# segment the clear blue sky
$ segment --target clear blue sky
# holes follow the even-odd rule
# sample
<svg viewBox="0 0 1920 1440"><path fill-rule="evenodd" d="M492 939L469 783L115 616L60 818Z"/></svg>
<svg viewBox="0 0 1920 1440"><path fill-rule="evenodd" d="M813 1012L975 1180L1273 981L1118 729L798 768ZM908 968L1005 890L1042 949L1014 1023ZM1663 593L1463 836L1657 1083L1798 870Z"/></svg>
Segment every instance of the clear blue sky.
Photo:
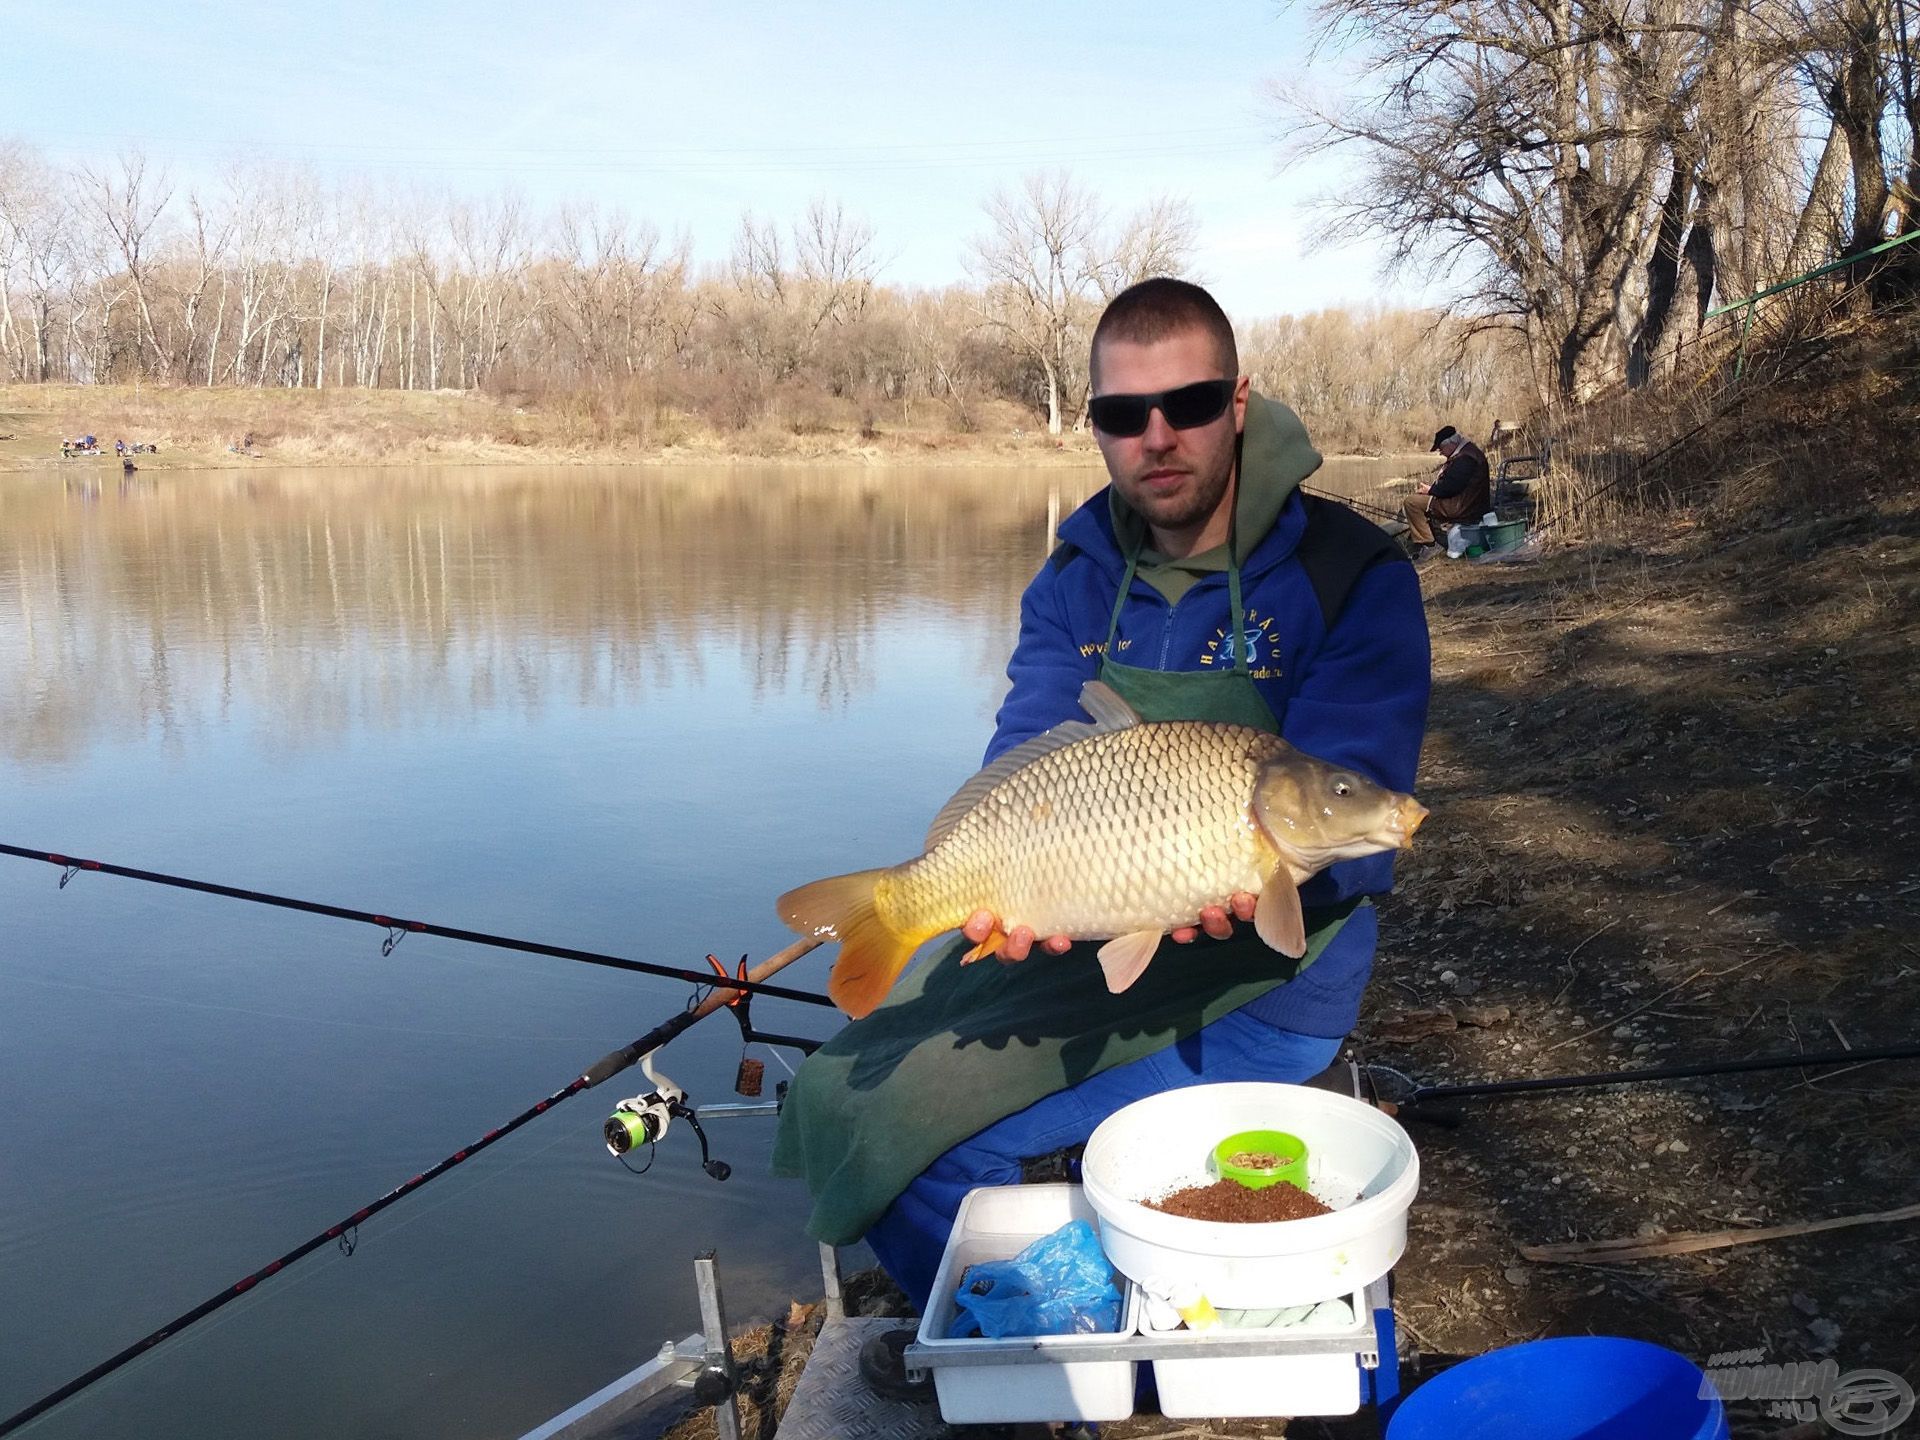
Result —
<svg viewBox="0 0 1920 1440"><path fill-rule="evenodd" d="M0 133L33 142L55 161L100 159L135 141L182 183L210 182L236 152L307 161L326 174L477 195L513 187L539 210L582 196L617 203L669 234L688 233L700 262L723 258L743 209L785 222L822 194L873 224L890 282L931 285L962 279L966 239L983 228L982 200L1030 170L1064 164L1119 212L1163 191L1188 197L1201 224L1197 268L1237 319L1415 296L1385 287L1368 244L1305 255L1309 198L1339 179L1333 164L1277 176L1275 123L1260 100L1263 83L1306 63L1301 19L1264 0L1184 6L1142 3L737 5L649 0L439 4L362 0L312 5L10 1L0 6L9 39L0 56Z"/></svg>

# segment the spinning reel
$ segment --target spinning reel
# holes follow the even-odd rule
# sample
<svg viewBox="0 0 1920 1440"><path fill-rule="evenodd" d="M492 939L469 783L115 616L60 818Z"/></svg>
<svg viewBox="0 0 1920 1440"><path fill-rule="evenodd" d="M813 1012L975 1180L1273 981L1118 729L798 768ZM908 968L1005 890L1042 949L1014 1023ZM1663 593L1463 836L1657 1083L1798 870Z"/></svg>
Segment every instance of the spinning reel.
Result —
<svg viewBox="0 0 1920 1440"><path fill-rule="evenodd" d="M686 1103L686 1091L653 1068L651 1055L641 1058L641 1066L653 1089L621 1101L603 1125L603 1136L609 1153L626 1165L625 1156L643 1143L652 1148L666 1135L673 1119L682 1117L693 1130L700 1145L702 1169L718 1182L728 1180L732 1168L725 1162L711 1156L708 1139L693 1108Z"/></svg>

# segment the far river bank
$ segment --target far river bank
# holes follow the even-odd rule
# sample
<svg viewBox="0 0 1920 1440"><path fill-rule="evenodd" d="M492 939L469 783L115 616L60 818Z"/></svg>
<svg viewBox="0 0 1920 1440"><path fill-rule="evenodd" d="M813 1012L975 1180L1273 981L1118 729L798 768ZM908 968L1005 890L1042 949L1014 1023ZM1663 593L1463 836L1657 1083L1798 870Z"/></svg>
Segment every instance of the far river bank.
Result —
<svg viewBox="0 0 1920 1440"><path fill-rule="evenodd" d="M737 463L991 467L1057 465L1079 468L1100 463L1091 434L1070 431L1056 438L1012 406L984 406L975 430L955 430L937 407L923 403L866 426L783 425L771 418L741 431L721 432L693 418L666 409L642 418L604 413L587 397L540 406L519 405L473 392L334 391L51 384L0 386L0 472L114 463L116 442L145 447L129 456L140 470L208 470L278 466L517 465L707 465ZM1405 453L1328 456L1388 463L1408 474L1432 464L1411 445ZM93 435L99 451L63 456L62 441Z"/></svg>

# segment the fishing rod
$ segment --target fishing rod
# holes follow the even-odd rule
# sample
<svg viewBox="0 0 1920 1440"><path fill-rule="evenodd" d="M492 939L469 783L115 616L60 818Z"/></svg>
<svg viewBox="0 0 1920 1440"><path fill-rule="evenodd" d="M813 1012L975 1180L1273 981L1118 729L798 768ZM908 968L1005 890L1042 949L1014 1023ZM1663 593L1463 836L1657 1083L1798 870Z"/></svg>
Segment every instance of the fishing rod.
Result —
<svg viewBox="0 0 1920 1440"><path fill-rule="evenodd" d="M1422 1085L1391 1066L1370 1064L1365 1067L1370 1076L1381 1073L1409 1087L1403 1095L1385 1097L1403 1114L1444 1124L1458 1118L1450 1111L1421 1111L1435 1101L1504 1097L1678 1079L1706 1078L1719 1075L1791 1068L1820 1068L1920 1059L1920 1041L1883 1047L1791 1053L1715 1062L1694 1062L1590 1074L1443 1085Z"/></svg>
<svg viewBox="0 0 1920 1440"><path fill-rule="evenodd" d="M656 1130L638 1137L651 1143L664 1134L667 1113L686 1116L700 1135L703 1166L715 1179L726 1179L726 1166L708 1157L706 1140L682 1090L659 1077L646 1063L647 1057L705 1017L743 997L715 990L632 1042L603 1056L576 1078L470 1144L453 1153L63 1385L0 1422L0 1437L10 1434L237 1298L330 1241L351 1256L360 1224L484 1150L558 1104L617 1075L640 1062L656 1089L619 1105L616 1116L659 1100L662 1107ZM746 973L757 983L815 949L822 941L811 938L799 940ZM712 976L689 971L702 985L717 986L720 982ZM611 1150L614 1120L607 1122Z"/></svg>
<svg viewBox="0 0 1920 1440"><path fill-rule="evenodd" d="M1370 512L1390 519L1399 518L1399 512L1377 504L1351 496L1319 491L1304 484L1300 487L1303 493L1313 495L1319 498L1333 500L1359 510Z"/></svg>
<svg viewBox="0 0 1920 1440"><path fill-rule="evenodd" d="M742 975L730 975L713 962L718 975L570 947L559 946L300 899L88 859L76 859L54 852L0 843L0 855L45 862L62 868L59 886L62 890L75 875L83 872L104 874L281 908L376 925L388 931L381 953L387 957L408 933L421 933L468 943L552 957L727 989L743 994L761 994L823 1006L833 1005L828 997L813 992L756 983Z"/></svg>

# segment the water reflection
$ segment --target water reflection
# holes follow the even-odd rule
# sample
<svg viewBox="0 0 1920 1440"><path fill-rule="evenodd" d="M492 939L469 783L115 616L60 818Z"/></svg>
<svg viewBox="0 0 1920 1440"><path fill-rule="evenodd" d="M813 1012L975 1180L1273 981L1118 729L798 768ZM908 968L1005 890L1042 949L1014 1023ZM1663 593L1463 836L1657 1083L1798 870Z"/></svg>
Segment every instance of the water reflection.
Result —
<svg viewBox="0 0 1920 1440"><path fill-rule="evenodd" d="M477 712L623 704L718 666L742 666L753 695L799 687L832 708L870 688L875 633L923 605L982 640L981 653L950 658L997 676L1020 588L1047 550L1051 524L1100 483L1090 471L795 471L760 467L698 470L306 471L13 482L1 495L0 590L17 599L0 613L0 735L13 759L64 759L96 739L154 732L175 741L210 726L247 723L278 745L305 745L354 727L448 721Z"/></svg>

